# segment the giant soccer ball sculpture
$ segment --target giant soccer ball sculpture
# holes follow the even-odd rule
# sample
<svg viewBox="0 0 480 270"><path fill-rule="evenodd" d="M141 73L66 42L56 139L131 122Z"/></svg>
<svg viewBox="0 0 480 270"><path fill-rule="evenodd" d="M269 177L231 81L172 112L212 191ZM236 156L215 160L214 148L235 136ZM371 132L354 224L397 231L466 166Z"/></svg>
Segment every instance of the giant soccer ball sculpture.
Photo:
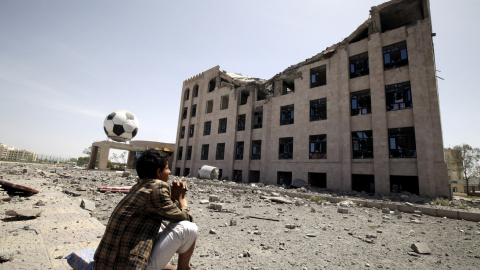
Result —
<svg viewBox="0 0 480 270"><path fill-rule="evenodd" d="M118 142L125 142L129 141L135 137L138 131L139 124L138 120L133 113L126 110L118 110L111 113L105 118L104 123L104 130L107 136L111 139Z"/></svg>

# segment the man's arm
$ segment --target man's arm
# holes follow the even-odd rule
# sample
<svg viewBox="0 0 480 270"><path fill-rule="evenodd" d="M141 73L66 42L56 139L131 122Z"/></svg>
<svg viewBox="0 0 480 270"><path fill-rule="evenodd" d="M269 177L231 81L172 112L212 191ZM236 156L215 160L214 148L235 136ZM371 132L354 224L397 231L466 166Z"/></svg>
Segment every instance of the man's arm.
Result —
<svg viewBox="0 0 480 270"><path fill-rule="evenodd" d="M147 204L147 211L160 215L165 218L172 221L178 221L187 220L192 221L193 217L187 203L186 196L186 189L181 192L179 187L173 188L172 186L172 194L170 194L168 186L165 182L161 182L159 188L154 188L151 193L149 202ZM172 198L178 196L179 208Z"/></svg>

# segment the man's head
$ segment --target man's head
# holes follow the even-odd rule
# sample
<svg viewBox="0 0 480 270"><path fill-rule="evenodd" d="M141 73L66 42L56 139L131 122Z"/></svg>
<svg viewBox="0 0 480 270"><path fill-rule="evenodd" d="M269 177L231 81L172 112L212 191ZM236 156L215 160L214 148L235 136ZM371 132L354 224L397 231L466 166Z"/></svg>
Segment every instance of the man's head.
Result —
<svg viewBox="0 0 480 270"><path fill-rule="evenodd" d="M157 177L157 172L163 172L164 170L168 170L168 158L169 158L168 154L162 151L152 149L144 151L140 157L137 161L136 167L137 173L140 179L147 179L145 178L156 179Z"/></svg>

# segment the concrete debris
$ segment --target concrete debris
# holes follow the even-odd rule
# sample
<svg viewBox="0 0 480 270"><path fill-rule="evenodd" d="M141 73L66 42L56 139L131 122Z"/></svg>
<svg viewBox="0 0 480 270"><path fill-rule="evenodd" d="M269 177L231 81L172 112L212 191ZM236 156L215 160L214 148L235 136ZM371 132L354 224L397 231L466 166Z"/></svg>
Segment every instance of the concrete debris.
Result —
<svg viewBox="0 0 480 270"><path fill-rule="evenodd" d="M9 262L7 261L12 261L14 256L12 253L0 253L0 263Z"/></svg>
<svg viewBox="0 0 480 270"><path fill-rule="evenodd" d="M342 207L353 207L354 205L355 204L351 201L341 201L343 202L339 202L338 205Z"/></svg>
<svg viewBox="0 0 480 270"><path fill-rule="evenodd" d="M200 200L199 203L202 204L208 204L209 202L209 200Z"/></svg>
<svg viewBox="0 0 480 270"><path fill-rule="evenodd" d="M24 209L22 210L9 210L5 211L5 215L10 216L20 217L35 218L40 216L43 210Z"/></svg>
<svg viewBox="0 0 480 270"><path fill-rule="evenodd" d="M220 197L216 195L210 195L209 198L209 202L213 202L220 201Z"/></svg>
<svg viewBox="0 0 480 270"><path fill-rule="evenodd" d="M235 219L231 219L230 222L230 226L236 226L237 225L237 221Z"/></svg>
<svg viewBox="0 0 480 270"><path fill-rule="evenodd" d="M42 200L40 200L36 202L35 205L38 206L45 206L46 205L46 201Z"/></svg>
<svg viewBox="0 0 480 270"><path fill-rule="evenodd" d="M219 203L211 203L209 206L210 209L213 209L217 211L222 211L223 207L223 204Z"/></svg>
<svg viewBox="0 0 480 270"><path fill-rule="evenodd" d="M337 211L339 213L345 214L349 214L349 209L345 208L338 208Z"/></svg>
<svg viewBox="0 0 480 270"><path fill-rule="evenodd" d="M80 207L89 211L94 211L96 207L95 204L95 202L89 200L83 199L82 200L80 206Z"/></svg>
<svg viewBox="0 0 480 270"><path fill-rule="evenodd" d="M296 227L296 225L294 224L287 224L286 223L285 228L291 229L295 229Z"/></svg>
<svg viewBox="0 0 480 270"><path fill-rule="evenodd" d="M416 253L423 254L431 254L431 250L427 244L425 243L415 243L411 245L411 247Z"/></svg>
<svg viewBox="0 0 480 270"><path fill-rule="evenodd" d="M282 197L267 197L265 198L271 201L282 203L290 204L294 203L292 201Z"/></svg>
<svg viewBox="0 0 480 270"><path fill-rule="evenodd" d="M217 233L214 229L210 229L209 232L211 234L217 234Z"/></svg>
<svg viewBox="0 0 480 270"><path fill-rule="evenodd" d="M304 180L300 179L296 179L292 182L291 186L297 188L299 188L307 186L309 184Z"/></svg>

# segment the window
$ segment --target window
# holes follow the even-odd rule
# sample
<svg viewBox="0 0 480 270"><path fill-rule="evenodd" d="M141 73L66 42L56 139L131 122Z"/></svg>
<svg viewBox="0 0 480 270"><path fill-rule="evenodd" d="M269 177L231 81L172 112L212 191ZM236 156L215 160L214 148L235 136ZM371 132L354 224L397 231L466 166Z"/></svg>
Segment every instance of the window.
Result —
<svg viewBox="0 0 480 270"><path fill-rule="evenodd" d="M251 159L253 160L257 160L261 159L261 140L253 140L252 143L252 152Z"/></svg>
<svg viewBox="0 0 480 270"><path fill-rule="evenodd" d="M204 144L203 146L202 144L201 156L201 160L208 160L209 145L208 144Z"/></svg>
<svg viewBox="0 0 480 270"><path fill-rule="evenodd" d="M258 101L265 100L267 95L266 93L262 91L257 89L256 94L256 100Z"/></svg>
<svg viewBox="0 0 480 270"><path fill-rule="evenodd" d="M183 147L181 145L178 149L177 161L178 160L182 160L183 151Z"/></svg>
<svg viewBox="0 0 480 270"><path fill-rule="evenodd" d="M292 159L293 157L293 137L287 137L285 138L280 138L279 141L279 159Z"/></svg>
<svg viewBox="0 0 480 270"><path fill-rule="evenodd" d="M280 185L290 186L292 182L292 172L283 172L279 171L278 173L277 171L277 184Z"/></svg>
<svg viewBox="0 0 480 270"><path fill-rule="evenodd" d="M189 137L193 137L194 133L194 125L190 125L189 132Z"/></svg>
<svg viewBox="0 0 480 270"><path fill-rule="evenodd" d="M221 118L223 119L219 119L218 135L219 134L226 133L227 127L227 118Z"/></svg>
<svg viewBox="0 0 480 270"><path fill-rule="evenodd" d="M390 189L392 193L399 193L405 191L410 192L410 193L419 195L419 185L418 176L402 176L390 175Z"/></svg>
<svg viewBox="0 0 480 270"><path fill-rule="evenodd" d="M215 90L216 84L216 78L214 78L210 80L209 85L208 92L211 92Z"/></svg>
<svg viewBox="0 0 480 270"><path fill-rule="evenodd" d="M241 91L240 95L239 104L239 105L243 105L247 104L249 95L249 91Z"/></svg>
<svg viewBox="0 0 480 270"><path fill-rule="evenodd" d="M259 183L260 181L260 171L250 170L249 173L249 177L248 182L251 183Z"/></svg>
<svg viewBox="0 0 480 270"><path fill-rule="evenodd" d="M283 106L281 108L280 121L280 125L284 125L293 124L294 122L294 106L292 103L291 105Z"/></svg>
<svg viewBox="0 0 480 270"><path fill-rule="evenodd" d="M210 135L211 127L211 121L208 121L204 123L204 130L203 134L204 136L209 135Z"/></svg>
<svg viewBox="0 0 480 270"><path fill-rule="evenodd" d="M180 167L176 167L175 170L175 174L173 175L180 176L180 169L181 171Z"/></svg>
<svg viewBox="0 0 480 270"><path fill-rule="evenodd" d="M216 156L216 160L224 160L225 147L225 143L217 143Z"/></svg>
<svg viewBox="0 0 480 270"><path fill-rule="evenodd" d="M243 160L244 144L244 142L242 141L240 142L236 142L235 161L236 160Z"/></svg>
<svg viewBox="0 0 480 270"><path fill-rule="evenodd" d="M391 111L409 108L413 108L411 91L410 82L404 82L402 83L394 84L385 86L386 96L386 103L387 111Z"/></svg>
<svg viewBox="0 0 480 270"><path fill-rule="evenodd" d="M353 56L349 58L350 64L350 79L370 74L369 73L369 67L368 52Z"/></svg>
<svg viewBox="0 0 480 270"><path fill-rule="evenodd" d="M193 97L195 97L193 98L198 97L198 95L199 87L197 83L193 88Z"/></svg>
<svg viewBox="0 0 480 270"><path fill-rule="evenodd" d="M375 188L374 175L354 174L352 174L352 190L354 190L358 192L362 192L363 191L369 193L375 193Z"/></svg>
<svg viewBox="0 0 480 270"><path fill-rule="evenodd" d="M187 88L185 91L185 95L184 93L185 97L184 95L184 100L188 100L189 98L190 89Z"/></svg>
<svg viewBox="0 0 480 270"><path fill-rule="evenodd" d="M326 65L325 65L314 68L313 67L310 71L311 81L311 85L310 87L312 88L324 85L326 85Z"/></svg>
<svg viewBox="0 0 480 270"><path fill-rule="evenodd" d="M371 101L370 90L363 90L365 91L360 91L352 93L351 94L351 114L352 116L369 114L371 113Z"/></svg>
<svg viewBox="0 0 480 270"><path fill-rule="evenodd" d="M192 146L187 146L187 155L186 160L191 160L192 150Z"/></svg>
<svg viewBox="0 0 480 270"><path fill-rule="evenodd" d="M403 128L394 128L388 130L389 140L390 158L416 158L416 147L414 127L407 127Z"/></svg>
<svg viewBox="0 0 480 270"><path fill-rule="evenodd" d="M186 107L184 107L183 110L182 119L186 119L187 117L188 108Z"/></svg>
<svg viewBox="0 0 480 270"><path fill-rule="evenodd" d="M233 173L233 180L236 182L242 182L242 170L234 170Z"/></svg>
<svg viewBox="0 0 480 270"><path fill-rule="evenodd" d="M223 169L219 169L219 173L218 178L219 180L222 179L223 173Z"/></svg>
<svg viewBox="0 0 480 270"><path fill-rule="evenodd" d="M327 157L327 149L326 145L327 141L326 134L321 134L323 135L311 135L309 138L310 147L309 148L309 159L326 159Z"/></svg>
<svg viewBox="0 0 480 270"><path fill-rule="evenodd" d="M310 121L314 121L323 120L327 119L327 105L326 98L322 98L322 99L311 100L310 103Z"/></svg>
<svg viewBox="0 0 480 270"><path fill-rule="evenodd" d="M220 110L228 109L229 97L228 95L224 95L226 96L222 96L221 99Z"/></svg>
<svg viewBox="0 0 480 270"><path fill-rule="evenodd" d="M190 169L188 168L184 168L184 176L189 176L190 174Z"/></svg>
<svg viewBox="0 0 480 270"><path fill-rule="evenodd" d="M213 109L213 100L208 100L206 104L206 112L205 112L206 114L211 113L212 113Z"/></svg>
<svg viewBox="0 0 480 270"><path fill-rule="evenodd" d="M370 131L362 131L352 132L352 148L353 152L352 156L354 159L358 159L373 158L373 137L371 129Z"/></svg>
<svg viewBox="0 0 480 270"><path fill-rule="evenodd" d="M194 105L192 105L191 113L191 117L195 117L196 116L196 112L197 106L195 103Z"/></svg>
<svg viewBox="0 0 480 270"><path fill-rule="evenodd" d="M246 115L244 114L240 115L238 115L237 127L237 131L241 131L245 130Z"/></svg>
<svg viewBox="0 0 480 270"><path fill-rule="evenodd" d="M259 107L258 107L254 110L253 119L253 129L262 128L263 110L263 106Z"/></svg>
<svg viewBox="0 0 480 270"><path fill-rule="evenodd" d="M326 181L326 173L317 173L309 172L308 175L308 184L313 187L323 188L327 188Z"/></svg>
<svg viewBox="0 0 480 270"><path fill-rule="evenodd" d="M281 95L284 95L292 93L296 90L295 89L294 79L292 78L288 79L284 79L282 83L282 88Z"/></svg>
<svg viewBox="0 0 480 270"><path fill-rule="evenodd" d="M408 57L406 41L405 41L394 44L384 47L383 47L384 69L384 70L388 70L408 65Z"/></svg>
<svg viewBox="0 0 480 270"><path fill-rule="evenodd" d="M182 126L181 128L180 139L183 139L185 134L185 126Z"/></svg>

